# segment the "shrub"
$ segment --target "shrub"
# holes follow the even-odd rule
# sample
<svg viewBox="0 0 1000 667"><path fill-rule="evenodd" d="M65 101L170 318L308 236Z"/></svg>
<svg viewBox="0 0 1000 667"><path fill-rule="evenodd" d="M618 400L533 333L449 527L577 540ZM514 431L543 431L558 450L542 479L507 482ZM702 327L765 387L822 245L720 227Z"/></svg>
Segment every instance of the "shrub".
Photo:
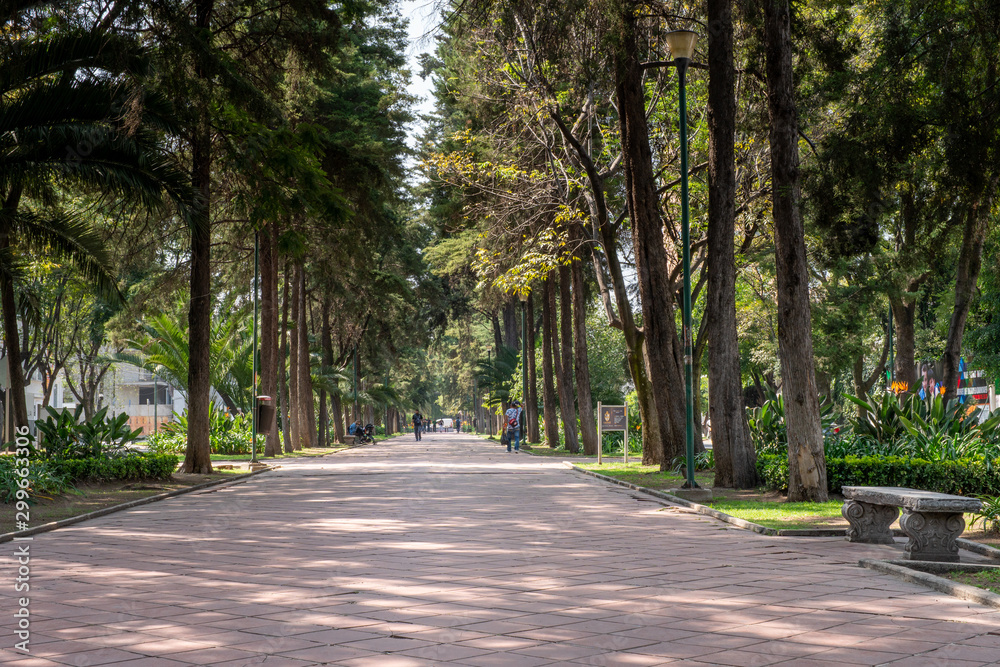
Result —
<svg viewBox="0 0 1000 667"><path fill-rule="evenodd" d="M47 496L60 494L68 489L70 485L68 480L56 469L52 462L31 458L27 467L29 484L28 491L31 496ZM18 473L17 460L14 456L0 456L0 502L9 503L16 499L16 492L20 487L18 483L21 477Z"/></svg>
<svg viewBox="0 0 1000 667"><path fill-rule="evenodd" d="M100 410L89 420L81 421L84 406L80 405L73 411L57 411L47 406L48 418L36 422L39 435L40 453L46 458L85 458L103 456L113 457L126 455L128 451L127 446L141 435L141 429L131 430L127 424L129 417L124 413L112 418L107 417L107 407Z"/></svg>
<svg viewBox="0 0 1000 667"><path fill-rule="evenodd" d="M68 481L105 481L151 479L168 479L176 468L180 459L175 455L169 454L133 453L127 456L112 459L101 457L95 457L76 459L63 459L52 461L53 467Z"/></svg>
<svg viewBox="0 0 1000 667"><path fill-rule="evenodd" d="M983 531L989 534L995 534L1000 533L1000 497L994 496L983 496L981 499L983 503L983 509L971 520L970 527L974 528L978 522L982 527Z"/></svg>
<svg viewBox="0 0 1000 667"><path fill-rule="evenodd" d="M218 410L213 403L210 407L209 421L210 425L210 441L211 453L229 455L250 454L252 442L251 433L252 419L250 415L239 414L232 416L226 411ZM182 414L177 416L177 421L165 424L151 441L150 450L181 453L186 446L188 425L187 410Z"/></svg>
<svg viewBox="0 0 1000 667"><path fill-rule="evenodd" d="M868 456L848 456L841 458L827 458L828 489L834 493L840 493L843 486L896 486L961 495L1000 495L1000 471L997 467L998 461L988 462L984 459L969 459L930 461L924 459L893 456L882 457ZM778 455L759 455L757 461L758 471L766 486L771 489L787 493L788 471L787 457Z"/></svg>

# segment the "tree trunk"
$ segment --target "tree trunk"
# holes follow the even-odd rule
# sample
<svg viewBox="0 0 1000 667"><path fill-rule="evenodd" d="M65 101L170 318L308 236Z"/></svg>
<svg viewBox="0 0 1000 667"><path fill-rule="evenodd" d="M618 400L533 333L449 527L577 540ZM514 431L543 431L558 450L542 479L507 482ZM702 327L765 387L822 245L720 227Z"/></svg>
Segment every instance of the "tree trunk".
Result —
<svg viewBox="0 0 1000 667"><path fill-rule="evenodd" d="M187 473L208 474L212 472L211 460L209 411L211 384L210 372L211 320L211 169L212 165L210 120L207 100L200 100L191 146L192 188L197 196L191 212L190 275L188 396L188 438L183 470ZM197 0L195 27L204 34L209 34L214 0ZM196 75L208 84L208 73L203 70L201 65L196 65Z"/></svg>
<svg viewBox="0 0 1000 667"><path fill-rule="evenodd" d="M815 377L809 301L809 276L803 225L800 212L800 185L797 126L794 93L789 0L773 0L764 3L767 87L770 118L770 139L774 233L776 257L779 350L788 442L789 472L789 501L827 501L828 493L823 439Z"/></svg>
<svg viewBox="0 0 1000 667"><path fill-rule="evenodd" d="M992 206L992 196L986 195L972 205L967 215L956 273L955 296L943 358L943 384L946 402L957 398L959 367L962 340L970 306L975 293L981 268L983 247L988 230ZM998 184L994 181L988 191L992 192Z"/></svg>
<svg viewBox="0 0 1000 667"><path fill-rule="evenodd" d="M520 345L518 333L518 328L519 314L518 310L517 299L511 298L508 302L504 304L502 313L503 317L503 344L507 347L516 350L520 350Z"/></svg>
<svg viewBox="0 0 1000 667"><path fill-rule="evenodd" d="M640 347L635 352L629 351L627 357L630 373L635 384L637 399L642 427L642 434L643 454L642 461L644 465L662 465L663 459L663 450L659 427L660 422L656 414L656 408L652 398L652 388L648 378L647 371L644 339L640 338Z"/></svg>
<svg viewBox="0 0 1000 667"><path fill-rule="evenodd" d="M299 378L298 386L299 390L298 402L300 413L300 421L301 447L315 447L316 423L315 404L311 376L309 329L307 318L308 312L308 301L305 276L305 268L303 264L299 269L299 321L296 329L299 335L299 362L298 366Z"/></svg>
<svg viewBox="0 0 1000 667"><path fill-rule="evenodd" d="M736 188L734 158L735 112L732 0L708 0L707 11L710 25L708 51L709 80L708 100L709 154L709 182L706 317L713 327L713 335L709 337L709 410L715 466L714 487L748 489L757 486L756 455L749 431L743 400L736 312L735 229L735 198Z"/></svg>
<svg viewBox="0 0 1000 667"><path fill-rule="evenodd" d="M527 308L528 315L527 330L524 334L527 338L528 378L529 385L526 393L527 399L527 419L528 441L532 443L538 443L540 439L538 412L537 377L536 365L535 336L536 325L533 293L529 293Z"/></svg>
<svg viewBox="0 0 1000 667"><path fill-rule="evenodd" d="M290 442L286 447L286 451L296 451L301 449L302 427L300 404L300 389L299 384L300 376L298 368L300 359L299 350L300 339L298 327L299 323L300 295L301 284L299 280L300 265L296 263L292 264L291 286L291 294L289 344L289 391L290 395L289 410L289 428Z"/></svg>
<svg viewBox="0 0 1000 667"><path fill-rule="evenodd" d="M634 8L632 2L619 2L620 39L616 55L616 91L618 100L626 191L632 227L636 269L643 312L643 330L646 342L647 367L663 450L661 469L666 469L669 463L684 453L686 413L683 397L682 357L677 332L673 300L674 286L670 280L650 149L645 103L643 71L638 52Z"/></svg>
<svg viewBox="0 0 1000 667"><path fill-rule="evenodd" d="M332 337L332 332L330 320L330 313L332 306L331 299L328 292L324 292L322 308L321 339L323 365L327 371L331 371L334 363L334 359ZM321 395L321 421L323 424L324 433L328 432L328 412L325 403L325 397ZM333 402L333 396L331 393L331 405ZM335 414L334 419L336 424L337 418Z"/></svg>
<svg viewBox="0 0 1000 667"><path fill-rule="evenodd" d="M324 447L328 446L326 439L327 434L328 416L326 398L326 389L320 389L318 393L319 416L318 423L318 427L316 435L316 446L320 447Z"/></svg>
<svg viewBox="0 0 1000 667"><path fill-rule="evenodd" d="M919 382L916 372L915 343L916 309L916 299L903 297L889 297L896 337L894 365L894 381L905 383L910 391L917 391Z"/></svg>
<svg viewBox="0 0 1000 667"><path fill-rule="evenodd" d="M292 453L291 430L290 389L288 379L288 362L290 357L288 339L290 297L289 292L290 279L287 261L283 270L282 303L282 310L280 332L280 346L278 358L278 370L279 376L281 420L283 448L285 453Z"/></svg>
<svg viewBox="0 0 1000 667"><path fill-rule="evenodd" d="M335 436L336 441L341 444L344 444L345 440L345 432L344 428L342 404L340 397L334 394L331 398Z"/></svg>
<svg viewBox="0 0 1000 667"><path fill-rule="evenodd" d="M587 250L582 247L583 235L580 225L576 224L571 227L571 238L580 243L575 249L571 269L574 336L574 345L575 373L579 419L584 455L596 456L600 444L598 438L591 387L587 343L586 301L584 291L584 280L582 268L582 259L574 256Z"/></svg>
<svg viewBox="0 0 1000 667"><path fill-rule="evenodd" d="M543 319L542 336L543 358L542 362L543 380L543 408L545 439L549 447L555 448L559 446L559 441L556 393L554 378L554 363L553 342L555 338L555 299L553 282L554 278L554 271L550 273L543 283L543 300L542 307Z"/></svg>
<svg viewBox="0 0 1000 667"><path fill-rule="evenodd" d="M571 271L568 266L560 265L559 270L560 312L559 321L561 336L561 361L558 385L560 398L559 402L563 425L563 432L567 451L574 453L579 452L579 441L577 429L574 390L574 355L572 314Z"/></svg>
<svg viewBox="0 0 1000 667"><path fill-rule="evenodd" d="M494 340L494 356L499 353L500 350L503 346L503 336L496 310L491 315L491 322Z"/></svg>
<svg viewBox="0 0 1000 667"><path fill-rule="evenodd" d="M273 405L277 405L278 322L276 242L277 234L276 222L272 221L259 233L261 278L261 339L260 358L261 394L272 397ZM259 425L268 432L265 439L264 457L273 457L280 454L280 442L276 425L276 419L274 415L269 423Z"/></svg>
<svg viewBox="0 0 1000 667"><path fill-rule="evenodd" d="M13 434L7 434L12 443L19 428L28 428L28 418L25 393L25 381L22 360L14 286L9 271L0 271L0 302L3 312L4 336L7 354L8 377ZM13 231L6 216L0 222L0 255L9 256ZM21 187L15 187L4 202L4 212L10 215L15 214L21 197Z"/></svg>

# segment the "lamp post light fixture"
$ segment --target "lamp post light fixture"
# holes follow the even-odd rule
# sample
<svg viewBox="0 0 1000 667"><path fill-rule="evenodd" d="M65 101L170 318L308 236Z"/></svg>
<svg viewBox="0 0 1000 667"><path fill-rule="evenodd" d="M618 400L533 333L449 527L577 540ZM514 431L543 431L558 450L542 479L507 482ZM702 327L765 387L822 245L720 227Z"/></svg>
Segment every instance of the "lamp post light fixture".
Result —
<svg viewBox="0 0 1000 667"><path fill-rule="evenodd" d="M693 56L698 34L689 30L676 30L666 33L665 38L678 73L679 87L679 129L681 153L680 167L681 175L681 236L683 252L683 300L682 305L683 319L684 374L686 405L686 480L682 488L700 488L694 477L694 418L692 322L690 237L688 179L688 153L686 99L686 72Z"/></svg>

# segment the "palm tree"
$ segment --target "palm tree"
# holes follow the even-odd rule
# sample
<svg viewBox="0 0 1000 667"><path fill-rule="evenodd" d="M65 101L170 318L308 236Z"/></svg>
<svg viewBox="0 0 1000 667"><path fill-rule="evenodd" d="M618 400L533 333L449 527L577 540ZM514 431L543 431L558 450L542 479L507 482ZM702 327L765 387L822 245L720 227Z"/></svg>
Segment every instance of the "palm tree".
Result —
<svg viewBox="0 0 1000 667"><path fill-rule="evenodd" d="M120 299L106 249L91 222L80 216L56 208L58 189L77 185L86 191L151 207L163 204L165 192L178 201L189 201L183 173L176 169L158 143L162 131L172 131L167 104L153 96L143 94L136 82L146 62L136 42L98 29L84 30L72 28L42 35L24 29L26 13L44 6L46 2L0 1L0 20L5 38L0 41L0 199L0 305L3 311L3 331L7 352L14 427L28 426L14 284L21 266L39 255L71 262L104 293Z"/></svg>

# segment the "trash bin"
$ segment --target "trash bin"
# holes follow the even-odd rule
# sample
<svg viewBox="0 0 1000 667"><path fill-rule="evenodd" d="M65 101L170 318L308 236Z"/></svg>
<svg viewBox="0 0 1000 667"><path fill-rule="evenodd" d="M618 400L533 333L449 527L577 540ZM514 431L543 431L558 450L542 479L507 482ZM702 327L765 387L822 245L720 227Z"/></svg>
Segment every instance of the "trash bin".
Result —
<svg viewBox="0 0 1000 667"><path fill-rule="evenodd" d="M257 411L256 420L256 433L261 434L270 434L271 427L275 420L275 408L273 402L273 398L269 396L257 396L257 403L256 407Z"/></svg>

